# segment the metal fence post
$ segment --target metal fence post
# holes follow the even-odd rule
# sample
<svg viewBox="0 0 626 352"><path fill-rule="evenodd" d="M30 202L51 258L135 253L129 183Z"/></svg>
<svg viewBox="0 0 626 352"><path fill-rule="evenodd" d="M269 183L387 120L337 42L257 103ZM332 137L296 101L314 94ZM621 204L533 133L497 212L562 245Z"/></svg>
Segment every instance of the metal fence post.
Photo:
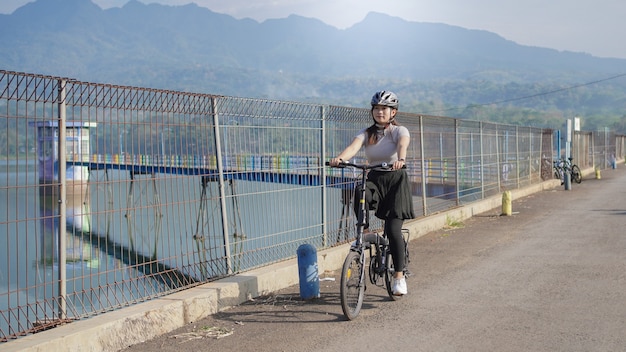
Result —
<svg viewBox="0 0 626 352"><path fill-rule="evenodd" d="M58 95L58 115L59 120L58 139L58 163L59 201L59 223L58 236L59 240L58 249L59 261L58 265L59 271L59 303L59 319L64 320L67 318L66 300L67 296L66 285L67 281L66 272L66 264L67 230L66 226L67 212L67 190L66 169L67 165L66 150L66 85L67 81L64 79L59 80Z"/></svg>
<svg viewBox="0 0 626 352"><path fill-rule="evenodd" d="M454 127L455 129L455 173L456 205L458 206L461 204L460 199L460 166L459 168L460 162L460 139L459 128L460 120L456 119Z"/></svg>
<svg viewBox="0 0 626 352"><path fill-rule="evenodd" d="M424 154L425 156L424 141L424 127L423 116L420 115L419 118L420 146L421 150L420 149L421 158L420 156L421 163L420 168L421 166L421 172L422 178L421 182L422 194L423 216L427 216L428 213L427 208L427 199L426 186L427 178L425 168L426 170L425 163L425 159Z"/></svg>
<svg viewBox="0 0 626 352"><path fill-rule="evenodd" d="M498 126L500 126L496 124L495 127L495 143L496 153L495 151L496 157L496 168L497 186L498 190L502 189L502 171L504 163L502 163L502 155L500 145L500 138ZM503 144L506 143L506 139L504 139Z"/></svg>
<svg viewBox="0 0 626 352"><path fill-rule="evenodd" d="M516 188L519 189L521 184L520 177L520 148L519 141L520 135L519 126L516 126L515 129L516 154L515 156L516 168L515 167L516 175ZM531 158L532 142L532 135L529 129L529 134L527 150L528 160L529 164L528 165L528 174L530 179L532 165L530 163Z"/></svg>
<svg viewBox="0 0 626 352"><path fill-rule="evenodd" d="M221 129L219 119L219 112L217 106L217 97L211 97L211 101L213 113L216 153L216 157L219 179L219 184L220 202L223 236L224 239L225 255L227 270L227 274L229 275L233 273L231 253L230 249L229 230L226 199L225 186L224 162L221 147L221 134L220 136Z"/></svg>
<svg viewBox="0 0 626 352"><path fill-rule="evenodd" d="M480 133L480 159L479 159L481 163L480 172L481 197L481 199L485 199L485 182L484 178L485 168L484 147L484 126L483 122L480 122L480 129L479 127Z"/></svg>
<svg viewBox="0 0 626 352"><path fill-rule="evenodd" d="M320 164L320 169L318 174L320 178L320 182L322 193L321 197L323 202L321 204L322 208L322 225L323 247L327 247L328 245L327 233L328 229L327 222L327 191L325 162L327 158L326 153L326 130L325 126L326 116L326 111L325 106L320 106L321 121L320 125L321 129L320 135L321 141L321 149L320 153L321 157Z"/></svg>

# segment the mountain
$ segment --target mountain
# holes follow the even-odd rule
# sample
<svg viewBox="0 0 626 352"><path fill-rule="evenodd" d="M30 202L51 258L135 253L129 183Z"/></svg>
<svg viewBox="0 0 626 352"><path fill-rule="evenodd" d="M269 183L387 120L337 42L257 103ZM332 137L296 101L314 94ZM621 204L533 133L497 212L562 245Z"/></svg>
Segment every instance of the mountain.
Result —
<svg viewBox="0 0 626 352"><path fill-rule="evenodd" d="M478 105L501 101L512 101L506 105L542 110L557 110L563 113L623 109L626 86L624 79L607 81L601 88L601 93L582 88L578 93L564 88L626 73L626 60L594 57L584 53L562 52L551 49L518 45L491 32L466 29L443 24L411 22L379 13L371 13L361 22L347 29L338 29L317 20L294 15L261 23L248 19L239 20L192 4L181 6L148 5L132 0L123 7L104 10L88 0L38 0L25 5L9 15L0 15L0 46L4 49L0 59L0 69L67 77L85 81L229 95L277 99L308 100L363 106L372 92L382 87L396 90L412 110ZM563 89L571 95L518 101L513 99ZM456 110L453 114L461 116L469 112ZM589 95L601 95L590 100Z"/></svg>

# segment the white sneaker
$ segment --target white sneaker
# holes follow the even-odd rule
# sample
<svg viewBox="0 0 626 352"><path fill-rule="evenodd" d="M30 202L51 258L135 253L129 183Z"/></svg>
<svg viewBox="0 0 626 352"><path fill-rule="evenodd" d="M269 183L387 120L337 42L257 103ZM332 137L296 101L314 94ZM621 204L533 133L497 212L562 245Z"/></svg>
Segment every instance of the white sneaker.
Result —
<svg viewBox="0 0 626 352"><path fill-rule="evenodd" d="M392 290L393 295L399 296L406 295L408 292L405 278L403 277L398 279L393 279Z"/></svg>

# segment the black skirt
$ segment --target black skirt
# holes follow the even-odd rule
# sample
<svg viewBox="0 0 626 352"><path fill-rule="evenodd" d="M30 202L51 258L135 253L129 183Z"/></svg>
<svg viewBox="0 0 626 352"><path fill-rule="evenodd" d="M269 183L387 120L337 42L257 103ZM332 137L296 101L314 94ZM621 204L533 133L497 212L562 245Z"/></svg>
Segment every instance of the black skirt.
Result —
<svg viewBox="0 0 626 352"><path fill-rule="evenodd" d="M366 186L367 190L366 195L366 200L370 210L375 210L375 216L381 219L397 218L403 220L415 218L415 214L412 199L412 195L407 173L405 169L393 171L381 171L373 170L369 172L367 179ZM358 201L359 200L355 199L355 210L357 209ZM355 197L361 193L357 191Z"/></svg>

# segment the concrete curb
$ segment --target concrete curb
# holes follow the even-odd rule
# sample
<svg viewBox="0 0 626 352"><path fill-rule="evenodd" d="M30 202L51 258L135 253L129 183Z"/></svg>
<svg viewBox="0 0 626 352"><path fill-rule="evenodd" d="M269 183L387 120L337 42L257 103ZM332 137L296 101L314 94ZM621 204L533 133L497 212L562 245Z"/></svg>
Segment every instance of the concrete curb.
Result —
<svg viewBox="0 0 626 352"><path fill-rule="evenodd" d="M3 344L1 349L5 352L23 351L42 352L65 351L70 352L77 351L118 351L129 346L152 339L213 314L244 302L252 298L298 284L299 278L296 258L186 290L143 303L69 324ZM460 221L501 206L502 198L498 195L457 208L405 223L413 239L442 228L451 220ZM349 244L318 251L318 267L321 278L328 271L334 271L340 268L349 249ZM559 186L560 180L549 180L520 190L511 190L512 201L531 194Z"/></svg>

